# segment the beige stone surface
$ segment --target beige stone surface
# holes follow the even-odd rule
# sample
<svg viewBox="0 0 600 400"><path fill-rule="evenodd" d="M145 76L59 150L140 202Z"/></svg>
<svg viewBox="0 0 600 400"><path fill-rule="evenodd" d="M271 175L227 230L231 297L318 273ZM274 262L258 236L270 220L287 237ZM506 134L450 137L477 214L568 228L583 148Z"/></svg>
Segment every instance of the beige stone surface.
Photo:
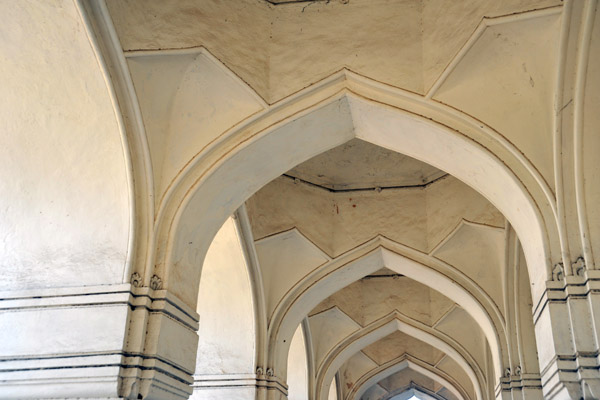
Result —
<svg viewBox="0 0 600 400"><path fill-rule="evenodd" d="M320 1L210 0L59 0L0 2L0 122L0 271L0 399L87 398L320 400L347 399L405 400L414 394L456 400L559 400L600 398L598 263L600 248L600 179L596 162L600 146L600 8L595 0L324 0Z"/></svg>

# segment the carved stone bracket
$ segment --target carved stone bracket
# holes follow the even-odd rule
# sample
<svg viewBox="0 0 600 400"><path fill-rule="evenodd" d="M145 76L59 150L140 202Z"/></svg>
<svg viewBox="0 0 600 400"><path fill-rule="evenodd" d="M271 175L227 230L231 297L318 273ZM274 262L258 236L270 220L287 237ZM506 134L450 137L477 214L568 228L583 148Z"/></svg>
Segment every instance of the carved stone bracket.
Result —
<svg viewBox="0 0 600 400"><path fill-rule="evenodd" d="M154 290L158 290L162 289L162 281L157 275L153 275L150 282L150 288Z"/></svg>
<svg viewBox="0 0 600 400"><path fill-rule="evenodd" d="M150 281L150 288L154 290L158 290L162 289L162 282L161 278L156 275L153 275ZM131 277L130 282L133 287L143 287L142 279L139 273L135 272L131 274Z"/></svg>
<svg viewBox="0 0 600 400"><path fill-rule="evenodd" d="M510 378L512 373L511 372L511 368L506 368L504 372L505 379L506 378Z"/></svg>
<svg viewBox="0 0 600 400"><path fill-rule="evenodd" d="M577 276L582 276L583 278L586 268L585 259L581 256L579 256L572 265L573 271Z"/></svg>
<svg viewBox="0 0 600 400"><path fill-rule="evenodd" d="M142 285L142 279L139 273L135 272L131 275L131 279L130 282L132 286L137 287L141 287Z"/></svg>
<svg viewBox="0 0 600 400"><path fill-rule="evenodd" d="M515 368L515 376L519 376L519 378L522 374L522 369L520 365L517 365Z"/></svg>
<svg viewBox="0 0 600 400"><path fill-rule="evenodd" d="M564 269L563 264L564 263L560 262L556 264L555 265L552 271L552 280L555 281L562 281L564 278Z"/></svg>

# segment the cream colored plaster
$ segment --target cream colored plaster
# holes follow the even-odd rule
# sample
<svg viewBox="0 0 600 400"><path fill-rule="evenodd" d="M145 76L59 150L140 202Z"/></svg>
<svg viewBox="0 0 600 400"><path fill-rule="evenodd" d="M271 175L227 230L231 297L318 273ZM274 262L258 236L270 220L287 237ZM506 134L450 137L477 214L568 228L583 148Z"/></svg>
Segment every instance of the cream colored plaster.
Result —
<svg viewBox="0 0 600 400"><path fill-rule="evenodd" d="M153 167L157 206L162 199L165 192L179 173L191 159L224 132L240 121L262 109L264 104L247 85L234 76L217 60L205 50L200 49L182 53L143 53L129 55L128 61L138 96L142 101L141 107L150 147Z"/></svg>
<svg viewBox="0 0 600 400"><path fill-rule="evenodd" d="M366 347L361 351L364 353L378 364L381 365L394 359L406 353L411 354L430 364L434 364L442 358L444 353L428 344L421 341L403 332L397 331Z"/></svg>
<svg viewBox="0 0 600 400"><path fill-rule="evenodd" d="M465 348L476 360L482 369L491 362L488 359L488 351L487 342L477 322L463 309L459 307L455 307L452 311L444 316L435 326L435 328L460 342Z"/></svg>
<svg viewBox="0 0 600 400"><path fill-rule="evenodd" d="M365 374L379 365L363 353L359 351L347 360L338 371L340 371L339 376L341 381L342 395L344 395L349 389L353 387L356 381Z"/></svg>
<svg viewBox="0 0 600 400"><path fill-rule="evenodd" d="M476 29L484 17L494 17L528 11L552 6L563 5L561 0L505 0L501 1L491 0L424 0L422 8L423 52L423 65L424 85L426 89L430 87Z"/></svg>
<svg viewBox="0 0 600 400"><path fill-rule="evenodd" d="M149 54L128 54L139 94L160 99L143 99L145 123L149 128L155 173L161 184L170 182L184 164L200 174L173 186L191 196L174 196L163 219L160 210L156 230L159 243L155 272L163 278L165 289L118 285L124 298L116 307L112 298L95 304L96 295L75 294L93 303L60 303L71 295L52 288L38 304L39 291L22 292L17 312L5 311L1 330L11 336L3 345L12 359L2 365L24 365L41 354L46 358L35 369L17 369L19 374L35 376L27 396L39 397L33 386L52 375L46 369L65 370L65 375L80 378L67 363L83 358L110 359L96 353L105 351L120 355L126 342L128 352L140 341L145 341L143 359L160 358L182 367L176 374L181 393L186 393L196 343L194 311L181 320L186 304L195 304L201 266L208 243L224 218L260 187L280 172L355 136L403 152L447 169L483 192L505 212L519 232L530 258L531 285L535 285L536 330L544 374L571 379L570 398L580 398L573 386L582 386L587 398L597 398L598 385L587 375L575 376L574 369L595 363L597 309L593 295L586 302L559 296L579 295L578 289L595 290L591 240L598 235L596 214L588 211L599 197L593 160L599 146L593 132L599 123L597 113L598 23L592 33L590 67L584 55L577 66L575 96L583 94L580 79L586 73L589 85L582 102L575 102L575 121L565 132L555 154L565 153L565 176L574 174L575 194L567 193L570 238L580 235L588 270L567 279L569 288L563 291L563 282L545 282L544 261L554 261L559 250L552 239L544 249L546 234L552 236L552 219L537 219L537 209L553 204L552 194L539 202L519 170L530 166L514 161L524 152L551 183L551 167L548 156L552 89L555 67L556 15L490 26L460 61L436 96L449 98L484 122L473 136L460 130L468 124L461 113L404 92L393 100L393 108L367 99L393 97L396 89L375 83L362 93L356 79L350 84L345 71L327 85L347 92L333 101L311 102L321 94L315 86L306 91L303 106L313 104L312 110L284 112L286 105L273 107L237 136L234 133L209 152L186 164L210 140L260 108L262 101L202 49L194 60L185 55L196 50L156 55L161 60L149 66L130 61ZM307 377L306 348L320 339L307 334L307 341L291 335L297 325L288 321L303 318L316 303L335 290L344 304L330 321L325 310L317 330L325 331L326 322L339 331L324 338L323 348L330 347L336 337L351 331L352 324L341 312L345 311L362 324L373 320L374 316L400 306L410 308L416 319L430 323L451 305L441 294L428 307L415 306L392 290L379 292L380 284L362 290L353 298L341 288L361 276L387 266L421 281L402 294L417 298L416 288L424 282L465 307L476 319L492 346L490 358L477 326L459 307L444 316L435 327L468 343L468 353L440 339L439 332L403 323L400 314L366 351L379 362L395 363L392 354L410 350L439 360L420 337L451 355L438 362L440 369L461 375L476 396L492 393L504 367L511 368L501 387L520 384L517 363L529 372L538 372L531 352L522 354L523 349L537 346L531 335L531 300L523 253L516 253L514 267L522 268L512 284L522 295L501 292L512 270L503 270L510 230L497 229L505 219L484 200L461 189L451 177L430 197L427 190L321 196L316 190L298 196L300 183L279 200L281 208L298 205L299 212L283 215L277 208L256 208L255 222L270 236L256 242L258 247L269 242L269 251L258 250L264 282L253 274L253 288L265 283L271 308L288 292L308 293L295 309L297 296L288 296L290 318L275 327L269 348L257 349L278 375L266 379L272 382L287 377L291 383L303 371L300 385L305 388L314 376ZM0 215L9 222L0 232L8 262L9 290L41 285L102 285L121 282L127 253L128 212L138 213L133 203L127 209L127 192L133 192L132 180L128 182L119 131L99 69L71 3L21 4L6 8L6 65L0 65L9 81L0 117L7 123L8 150L2 175L10 176L0 189L7 189ZM364 0L274 6L245 0L237 10L231 3L187 2L166 6L164 3L112 2L110 6L127 42L126 30L138 30L130 24L138 19L142 40L204 44L206 39L225 53L239 74L247 74L270 100L319 78L340 61L378 79L393 70L391 79L406 79L409 86L433 78L446 53L451 51L476 17L495 9L499 13L542 4L542 2L472 3L463 21L458 11L470 3L449 5L444 13L432 2L367 2ZM223 316L240 316L224 322L229 323L221 339L244 338L234 353L245 355L227 362L241 363L253 380L255 350L249 282L240 283L245 262L238 238L230 234L229 240L212 244L222 245L216 256L210 251L205 261L225 266L211 273L207 264L200 294L201 333L219 334ZM334 257L382 232L394 240L426 252L443 238L447 238L433 251L439 257L456 266L415 264L428 256L377 236L363 261L359 251L321 265L319 261L331 261L318 247ZM119 367L112 367L102 389L97 381L78 384L67 396L123 397L122 388L129 390L130 376L118 386L109 380L121 380ZM444 31L467 20L451 43L439 52L427 53L433 60L430 67L423 53L443 44ZM496 154L501 142L487 145L498 139L482 125L490 124L518 146ZM169 313L153 301L152 312L144 316L140 302L155 295L168 297ZM223 301L223 282L213 283L231 271L229 288L241 296ZM372 49L373 66L361 53L354 60L343 59L357 42L359 50ZM231 9L237 28L219 36L221 18L227 20ZM572 39L580 55L586 53L585 32ZM405 328L414 338L384 337L396 328ZM210 360L220 363L219 344L210 342ZM395 52L382 61L381 52L400 43L405 53ZM304 223L310 233L278 232ZM279 354L279 339L292 339L292 352L289 358L285 344ZM360 351L357 369L375 363ZM424 28L446 18L452 21L439 30ZM39 321L48 331L42 341L29 333L39 331ZM489 294L500 308L504 308L505 322L488 301ZM388 32L401 32L408 43L389 39ZM539 312L537 301L547 286L551 288ZM439 128L454 117L461 129ZM404 114L405 106L434 122ZM392 252L394 247L419 260L406 259ZM347 384L357 379L346 363ZM471 357L486 365L475 373ZM88 365L96 378L106 369ZM161 385L158 379L144 379L144 385ZM433 34L430 49L420 38ZM277 135L269 135L272 122L278 122ZM358 344L340 358L346 359L360 348ZM322 396L330 392L327 381L319 389ZM354 266L340 267L358 253ZM107 332L101 323L117 318ZM408 23L390 27L391 23L412 17ZM578 143L582 116L584 145ZM566 251L564 267L568 270L572 261ZM373 27L387 26L386 32L372 32ZM54 388L51 397L66 397ZM571 240L573 258L580 254ZM344 34L352 39L345 43L344 38L329 35ZM244 250L252 254L252 238ZM565 388L555 399L567 398ZM167 140L160 135L173 127ZM123 395L136 398L137 389ZM399 8L407 14L394 19ZM448 114L438 122L435 113ZM559 372L553 362L559 353ZM336 371L325 372L329 382ZM145 370L144 378L159 370ZM461 276L465 272L478 286ZM515 388L509 397L521 397ZM133 356L114 363L129 363Z"/></svg>
<svg viewBox="0 0 600 400"><path fill-rule="evenodd" d="M600 12L597 7L595 14L595 18L589 46L589 61L587 67L587 75L584 102L583 119L583 141L582 145L583 169L582 173L585 186L585 201L587 205L587 216L590 233L590 240L597 269L600 265L600 207L596 206L600 197L600 168L598 168L598 161L597 154L600 154L600 113L596 110L600 110Z"/></svg>
<svg viewBox="0 0 600 400"><path fill-rule="evenodd" d="M244 254L236 230L234 222L230 217L225 223L215 237L207 254L202 270L202 278L200 284L197 311L200 317L199 342L196 360L196 375L234 374L253 374L255 367L255 347L256 339L254 325L253 299Z"/></svg>
<svg viewBox="0 0 600 400"><path fill-rule="evenodd" d="M372 370L361 376L353 386L345 390L344 398L349 399L355 399L364 398L364 394L374 387L378 386L386 390L385 399L391 398L412 388L426 392L433 393L446 388L448 392L454 394L449 398L457 398L464 400L469 398L464 391L451 376L439 370L434 366L423 361L408 354L405 354L397 358Z"/></svg>
<svg viewBox="0 0 600 400"><path fill-rule="evenodd" d="M446 312L453 306L453 302L439 293L418 282L406 277L398 277L396 278L364 278L335 293L317 306L311 313L312 314L334 306L338 307L347 314L355 321L365 326L395 310L399 311L411 318L431 326Z"/></svg>
<svg viewBox="0 0 600 400"><path fill-rule="evenodd" d="M330 386L330 388L328 398L327 400L338 400L338 395L337 386L336 382L337 378L333 380Z"/></svg>
<svg viewBox="0 0 600 400"><path fill-rule="evenodd" d="M420 249L425 249L425 231L419 228L424 223L424 208L420 207L424 202L424 193L419 189L393 190L376 193L363 192L355 193L331 193L325 190L312 188L302 183L296 184L285 178L281 178L262 188L247 204L250 216L253 223L255 237L276 233L278 229L296 227L332 257L339 255L379 234Z"/></svg>
<svg viewBox="0 0 600 400"><path fill-rule="evenodd" d="M251 223L254 237L258 240L296 227L301 233L323 250L329 254L333 254L331 228L333 221L334 210L331 198L321 190L304 184L296 184L292 181L283 177L279 177L263 187L245 202Z"/></svg>
<svg viewBox="0 0 600 400"><path fill-rule="evenodd" d="M288 360L288 376L287 380L288 386L288 400L304 400L308 399L308 382L307 359L307 350L305 344L305 339L301 324L297 329L292 339Z"/></svg>
<svg viewBox="0 0 600 400"><path fill-rule="evenodd" d="M504 260L505 245L504 238L504 230L470 223L462 223L452 235L433 252L434 256L458 268L485 290L501 311L504 306L503 298Z"/></svg>
<svg viewBox="0 0 600 400"><path fill-rule="evenodd" d="M476 360L482 369L487 363L487 343L479 326L466 312L459 308L454 308L452 312L445 314L453 307L453 303L439 293L406 277L394 278L384 278L380 277L363 279L337 292L319 304L311 313L311 331L316 352L316 366L322 365L323 355L332 350L343 339L356 330L358 326L354 321L358 321L364 326L384 317L395 310L399 311L416 320L431 326L441 318L443 319L435 326L467 349ZM342 313L340 309L345 310L353 319ZM390 349L390 356L394 354ZM421 354L411 353L417 356Z"/></svg>
<svg viewBox="0 0 600 400"><path fill-rule="evenodd" d="M447 389L446 392L453 394L447 398L454 399L467 400L468 397L462 388L456 383L452 377L429 364L409 355L405 355L398 358L371 371L362 377L357 383L358 387L352 390L346 397L349 398L362 398L370 387L379 386L386 389L387 393L383 399L397 398L401 393L403 399L410 399L414 392L418 390L422 394L426 396L422 399L434 399L425 395L426 392L433 394L437 391ZM414 377L421 381L423 384L416 383L411 379ZM409 375L407 380L405 375ZM425 384L428 388L424 387Z"/></svg>
<svg viewBox="0 0 600 400"><path fill-rule="evenodd" d="M347 336L358 330L361 326L343 312L336 306L312 315L309 317L310 327L310 332L313 339L313 343L315 362L316 367L320 365L329 351L342 340Z"/></svg>
<svg viewBox="0 0 600 400"><path fill-rule="evenodd" d="M173 270L173 279L169 282L170 288L189 304L195 304L197 289L195 283L199 281L199 271L198 265L203 259L208 244L222 223L223 213L229 210L233 212L248 198L267 182L277 177L281 173L321 152L328 150L351 139L352 129L347 99L342 98L314 109L312 113L307 113L280 127L277 135L262 135L244 146L244 151L235 153L224 161L217 164L216 170L209 174L191 195L177 217L175 237L168 239L172 246L169 250L168 256L171 261L163 267ZM235 183L230 180L230 176L238 176L240 180L235 179ZM206 196L214 198L209 201L203 200ZM329 136L324 132L334 132ZM255 169L252 173L249 168Z"/></svg>
<svg viewBox="0 0 600 400"><path fill-rule="evenodd" d="M445 173L427 164L393 151L357 139L353 139L344 144L319 155L291 169L285 174L334 190L341 190L402 186L422 186L442 177Z"/></svg>
<svg viewBox="0 0 600 400"><path fill-rule="evenodd" d="M291 338L292 330L299 323L298 316L305 315L329 294L338 291L367 274L378 271L385 265L391 269L428 285L432 288L444 292L447 296L463 306L472 315L477 319L491 346L495 376L497 380L502 376L504 352L503 336L495 331L502 325L493 325L498 314L488 315L489 308L483 308L479 301L487 302L486 298L478 300L478 296L473 297L473 293L466 290L446 276L412 260L384 248L369 246L364 245L357 252L364 248L364 255L351 253L328 263L316 276L327 276L327 279L317 279L313 276L301 283L282 304L274 319L270 343L275 347L273 357L279 370L281 359L288 353L285 344L286 338ZM398 319L405 320L402 315L389 314L385 319L377 321L377 325L383 324L393 332L395 327L384 321ZM401 323L402 328L420 331L421 328L408 327ZM427 335L439 344L440 340L427 333ZM454 356L460 358L466 355L459 355L452 349ZM380 329L376 334L380 336L386 332ZM373 336L367 335L372 344ZM349 262L341 268L340 263ZM278 345L281 341L285 345ZM381 239L373 241L378 243Z"/></svg>
<svg viewBox="0 0 600 400"><path fill-rule="evenodd" d="M389 189L379 193L375 191L339 193L333 193L282 177L266 185L246 202L252 223L254 236L260 238L296 227L329 255L334 257L380 234L391 239L424 251L430 250L455 229L457 224L463 219L496 226L504 226L504 219L498 210L479 194L453 177L446 177L422 189Z"/></svg>
<svg viewBox="0 0 600 400"><path fill-rule="evenodd" d="M462 110L485 122L498 131L519 148L533 163L551 188L554 184L552 140L552 125L555 64L557 57L557 48L560 19L559 15L551 15L527 20L496 25L488 27L466 54L435 94L434 99Z"/></svg>
<svg viewBox="0 0 600 400"><path fill-rule="evenodd" d="M556 0L513 0L502 2L487 0L460 2L433 0L422 2L411 0L364 0L291 3L273 6L263 0L245 0L234 5L228 2L220 3L214 0L199 2L186 1L167 5L158 1L123 1L109 0L108 5L124 50L206 47L247 82L270 103L274 102L315 82L344 67L386 83L423 94L450 62L484 17L492 17L563 4Z"/></svg>
<svg viewBox="0 0 600 400"><path fill-rule="evenodd" d="M233 2L224 2L215 0L201 1L187 0L174 3L160 0L108 0L107 5L124 50L174 49L204 46L259 92L265 94L268 87L268 64L267 45L269 23L268 14L269 7L265 2L258 0L237 0Z"/></svg>
<svg viewBox="0 0 600 400"><path fill-rule="evenodd" d="M420 229L426 222L425 208L421 206L425 203L425 193L422 189L391 190L379 193L373 192L341 193L333 195L334 209L333 243L334 257L379 234L410 247L422 250L426 249L426 230Z"/></svg>
<svg viewBox="0 0 600 400"><path fill-rule="evenodd" d="M271 23L269 53L269 102L277 100L301 89L346 66L355 71L399 87L416 92L423 92L421 69L421 2L414 0L389 1L385 0L352 0L348 2L297 3L273 8L271 15Z"/></svg>
<svg viewBox="0 0 600 400"><path fill-rule="evenodd" d="M491 203L478 193L454 177L449 176L427 187L426 199L427 219L428 251L432 250L458 226L461 220L465 220L482 224L499 227L505 227L505 218Z"/></svg>
<svg viewBox="0 0 600 400"><path fill-rule="evenodd" d="M476 398L475 393L472 382L468 377L464 370L450 357L444 357L440 362L436 364L436 368L450 375L466 390L470 397L474 399Z"/></svg>
<svg viewBox="0 0 600 400"><path fill-rule="evenodd" d="M312 243L294 229L277 235L265 238L255 243L256 251L261 268L267 309L267 314L269 318L285 294L301 279L328 261L328 257Z"/></svg>
<svg viewBox="0 0 600 400"><path fill-rule="evenodd" d="M192 54L187 54L173 57L135 57L127 59L137 98L139 102L150 153L154 188L157 194L153 198L156 208L162 196L161 186L162 168L169 139L169 129L171 110L174 98L180 85L181 80L196 55Z"/></svg>
<svg viewBox="0 0 600 400"><path fill-rule="evenodd" d="M417 372L409 368L405 369L379 381L378 385L385 389L386 391L391 392L398 388L409 385L412 381L420 386L435 392L441 387L432 379L424 376Z"/></svg>
<svg viewBox="0 0 600 400"><path fill-rule="evenodd" d="M0 288L13 290L38 287L79 286L121 283L125 272L130 230L130 210L127 171L120 131L104 78L76 8L71 0L50 2L22 1L0 3L3 22L0 28L0 72L3 77L0 116L3 126L0 150L0 267L3 277Z"/></svg>
<svg viewBox="0 0 600 400"><path fill-rule="evenodd" d="M380 386L378 385L373 385L373 386L369 388L365 394L361 397L361 400L381 400L384 396L388 394L388 392Z"/></svg>

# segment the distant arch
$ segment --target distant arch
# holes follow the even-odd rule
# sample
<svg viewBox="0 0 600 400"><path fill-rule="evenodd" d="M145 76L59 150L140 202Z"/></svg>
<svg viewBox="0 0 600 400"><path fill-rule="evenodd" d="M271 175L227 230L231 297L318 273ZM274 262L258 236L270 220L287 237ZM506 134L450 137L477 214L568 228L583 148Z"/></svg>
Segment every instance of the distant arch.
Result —
<svg viewBox="0 0 600 400"><path fill-rule="evenodd" d="M352 390L348 394L345 400L360 399L366 390L380 381L388 377L405 369L411 369L435 381L447 389L460 400L469 400L470 398L464 389L450 377L441 371L435 369L426 363L411 356L406 354L393 360L370 371L358 379ZM392 392L386 397L391 398L396 395L407 390L406 388L402 388L399 392Z"/></svg>
<svg viewBox="0 0 600 400"><path fill-rule="evenodd" d="M478 400L487 399L486 382L482 371L467 351L451 339L424 329L406 317L393 313L361 329L345 338L335 349L327 355L321 367L317 373L316 385L317 391L317 400L323 400L327 398L328 389L334 375L339 369L350 357L369 345L397 331L402 332L424 342L441 351L454 360L464 371L471 381Z"/></svg>
<svg viewBox="0 0 600 400"><path fill-rule="evenodd" d="M292 289L286 299L280 303L276 309L268 332L270 353L269 362L279 374L285 375L285 360L290 340L295 328L306 314L327 297L365 276L384 267L393 270L442 293L465 309L478 323L487 339L491 350L496 378L500 378L506 357L505 340L502 333L502 327L495 325L490 315L482 304L467 290L445 275L423 264L389 249L392 243L389 239L378 238L329 262L314 274L307 277Z"/></svg>

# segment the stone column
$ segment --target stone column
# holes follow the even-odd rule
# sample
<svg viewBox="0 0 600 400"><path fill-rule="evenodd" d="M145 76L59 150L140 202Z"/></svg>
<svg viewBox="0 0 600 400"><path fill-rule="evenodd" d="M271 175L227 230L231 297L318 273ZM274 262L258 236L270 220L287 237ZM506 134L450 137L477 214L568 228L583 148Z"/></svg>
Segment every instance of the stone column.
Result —
<svg viewBox="0 0 600 400"><path fill-rule="evenodd" d="M600 363L598 358L599 350L599 336L598 325L600 316L599 311L600 271L580 269L578 275L564 277L560 268L555 268L554 280L547 282L547 289L534 310L534 318L539 355L544 398L549 399L600 399Z"/></svg>

